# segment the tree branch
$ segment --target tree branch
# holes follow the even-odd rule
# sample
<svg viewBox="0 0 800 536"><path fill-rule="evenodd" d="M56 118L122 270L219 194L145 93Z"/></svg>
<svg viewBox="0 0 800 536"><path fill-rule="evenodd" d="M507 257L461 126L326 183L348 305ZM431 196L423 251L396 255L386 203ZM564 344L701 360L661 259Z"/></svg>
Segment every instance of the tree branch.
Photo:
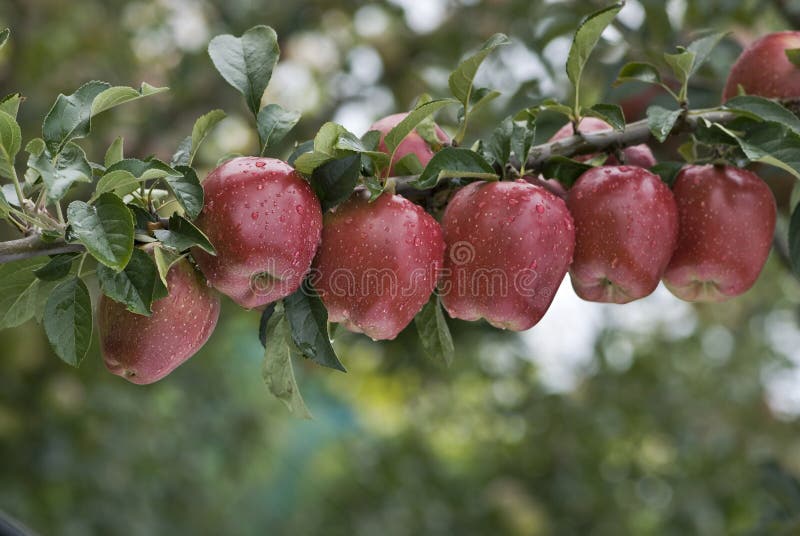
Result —
<svg viewBox="0 0 800 536"><path fill-rule="evenodd" d="M44 242L39 234L33 234L23 238L4 242L0 242L0 264L30 258L48 255L80 251L84 249L82 245L78 244L69 244L62 240L58 240L50 242Z"/></svg>

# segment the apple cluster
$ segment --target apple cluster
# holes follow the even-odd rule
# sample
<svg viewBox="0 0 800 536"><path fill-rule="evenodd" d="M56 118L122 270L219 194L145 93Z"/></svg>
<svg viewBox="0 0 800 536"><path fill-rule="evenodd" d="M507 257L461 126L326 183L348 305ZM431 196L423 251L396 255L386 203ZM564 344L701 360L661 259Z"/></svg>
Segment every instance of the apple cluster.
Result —
<svg viewBox="0 0 800 536"><path fill-rule="evenodd" d="M588 301L623 304L650 295L661 281L675 296L688 301L722 301L742 294L754 284L769 254L776 221L776 205L769 187L753 172L728 165L685 165L670 187L649 169L657 162L647 144L629 147L583 173L568 190L550 177L529 175L512 181L473 181L452 194L439 220L407 198L387 190L372 201L367 192L357 189L348 200L325 212L307 180L285 161L260 157L231 158L211 172L203 183L206 203L196 223L216 247L216 256L195 247L191 253L199 272L184 258L169 270L169 295L155 303L151 317L136 316L105 297L99 306L102 350L109 370L139 384L157 381L202 347L216 324L220 306L217 291L246 309L261 309L296 292L307 278L327 308L329 320L378 340L395 339L437 291L450 317L470 321L482 319L499 328L514 330L530 329L544 316L567 272L577 295ZM741 92L785 99L788 87L800 85L800 69L776 51L800 46L797 32L768 35L747 49L733 67L723 95L725 100ZM419 133L411 132L395 150L393 164L410 153L425 166L435 153ZM609 129L607 122L587 116L577 125L580 133ZM372 128L386 135L405 115L399 113L376 122ZM136 325L137 342L118 337L121 325ZM570 123L552 136L555 141L575 133ZM166 360L158 353L166 341L175 350ZM447 135L436 126L436 136L447 145Z"/></svg>

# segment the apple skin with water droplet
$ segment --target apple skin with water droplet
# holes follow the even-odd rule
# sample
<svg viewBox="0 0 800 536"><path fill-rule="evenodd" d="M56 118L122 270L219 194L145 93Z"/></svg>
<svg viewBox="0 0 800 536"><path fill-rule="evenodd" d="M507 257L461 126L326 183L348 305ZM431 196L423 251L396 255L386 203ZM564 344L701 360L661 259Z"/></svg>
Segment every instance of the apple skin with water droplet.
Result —
<svg viewBox="0 0 800 536"><path fill-rule="evenodd" d="M633 166L600 166L583 173L569 191L567 205L574 218L576 229L576 243L574 259L569 271L573 287L582 299L598 302L625 303L647 296L655 290L676 247L678 236L678 209L672 193L658 176L642 168Z"/></svg>
<svg viewBox="0 0 800 536"><path fill-rule="evenodd" d="M288 296L298 289L311 264L320 240L322 225L322 214L319 201L304 178L285 162L273 158L239 157L225 162L211 172L203 183L205 198L204 208L195 223L209 238L218 253L213 256L197 248L192 248L192 255L211 285L243 307L250 309L260 307Z"/></svg>
<svg viewBox="0 0 800 536"><path fill-rule="evenodd" d="M409 154L415 154L423 167L427 165L434 155L434 151L416 130L412 130L397 147L389 172L390 176L396 176L395 164L404 157ZM384 142L385 135L408 115L408 113L397 113L385 117L372 124L369 130L376 130L381 132L381 137L378 150L387 154L389 154L388 148ZM449 137L437 124L435 127L436 136L442 144L449 143Z"/></svg>
<svg viewBox="0 0 800 536"><path fill-rule="evenodd" d="M733 65L730 70L723 94L724 102L738 95L738 88L740 84L746 93L767 98L789 99L800 97L800 67L791 62L786 54L786 50L800 48L800 31L783 31L766 35L755 41L745 49Z"/></svg>
<svg viewBox="0 0 800 536"><path fill-rule="evenodd" d="M443 262L444 246L441 229L437 221L419 206L401 196L385 193L371 203L358 191L347 201L325 215L321 244L314 262L311 279L328 311L329 321L342 323L350 331L363 333L375 340L392 340L405 328L428 301L435 288Z"/></svg>
<svg viewBox="0 0 800 536"><path fill-rule="evenodd" d="M443 305L451 317L469 321L484 319L497 328L519 331L533 327L545 314L565 276L573 254L575 239L573 220L563 200L543 187L533 185L521 179L515 181L493 182L473 182L456 193L445 210L442 223L447 250L440 288Z"/></svg>
<svg viewBox="0 0 800 536"><path fill-rule="evenodd" d="M742 294L752 287L764 266L771 248L776 221L776 206L773 194L765 182L752 172L730 166L686 166L677 176L673 188L680 218L680 233L677 248L664 275L664 283L673 294L684 300L720 302Z"/></svg>
<svg viewBox="0 0 800 536"><path fill-rule="evenodd" d="M641 144L624 148L622 152L624 156L626 165L638 166L645 168L649 168L655 165L656 161L650 148L645 144ZM579 124L579 130L584 133L594 132L612 129L611 125L601 119L593 117L583 117ZM571 136L575 133L571 123L567 123L550 138L550 142L557 141ZM574 158L576 161L584 162L589 160L596 156L594 153L587 155L581 155ZM609 165L618 165L619 163L617 159L614 155L610 155L604 164Z"/></svg>
<svg viewBox="0 0 800 536"><path fill-rule="evenodd" d="M153 302L151 316L143 316L128 311L124 305L102 295L99 300L97 310L100 345L105 365L109 371L135 384L149 384L160 380L195 354L206 342L216 327L220 310L219 296L207 284L201 275L185 258L172 266L167 276L169 296Z"/></svg>

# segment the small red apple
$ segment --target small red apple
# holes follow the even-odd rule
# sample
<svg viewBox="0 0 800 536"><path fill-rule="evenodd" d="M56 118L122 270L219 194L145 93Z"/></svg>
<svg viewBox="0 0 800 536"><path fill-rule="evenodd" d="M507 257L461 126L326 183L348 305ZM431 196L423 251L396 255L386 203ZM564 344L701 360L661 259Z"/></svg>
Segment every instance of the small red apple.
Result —
<svg viewBox="0 0 800 536"><path fill-rule="evenodd" d="M360 193L356 193L347 201L325 215L321 244L314 262L312 280L327 310L330 322L341 322L351 331L364 333L375 340L394 339L411 321L429 299L435 287L442 264L444 245L440 225L419 206L398 195L385 193L371 203Z"/></svg>
<svg viewBox="0 0 800 536"><path fill-rule="evenodd" d="M496 327L518 331L528 329L537 323L547 311L572 259L575 237L573 221L563 200L541 186L535 186L522 179L508 182L473 182L456 193L446 208L442 222L447 251L441 283L441 294L444 307L453 318L474 321L483 318Z"/></svg>
<svg viewBox="0 0 800 536"><path fill-rule="evenodd" d="M390 176L396 176L395 164L401 159L407 155L412 153L416 155L423 167L426 166L433 156L434 152L425 140L414 130L399 144L395 152L395 155L389 172ZM381 132L381 138L378 150L388 154L388 149L384 142L385 135L408 115L408 113L400 113L387 116L375 122L369 129ZM436 136L442 144L449 143L449 138L445 132L437 125L435 127Z"/></svg>
<svg viewBox="0 0 800 536"><path fill-rule="evenodd" d="M163 378L196 353L206 342L216 326L220 309L219 297L208 286L204 279L187 260L183 259L174 264L167 275L168 296L153 303L151 316L143 316L128 311L125 306L103 295L99 299L97 311L101 350L106 367L113 373L137 384L150 384Z"/></svg>
<svg viewBox="0 0 800 536"><path fill-rule="evenodd" d="M783 31L766 35L757 40L745 49L731 68L723 94L723 102L738 95L738 85L742 86L746 93L768 98L788 99L800 97L800 67L791 62L786 54L786 50L800 48L800 31Z"/></svg>
<svg viewBox="0 0 800 536"><path fill-rule="evenodd" d="M304 178L285 162L271 158L239 157L225 162L210 173L204 182L205 205L195 224L207 235L218 252L214 257L195 247L191 253L211 285L245 308L256 308L285 297L297 290L310 266L319 243L322 225L322 215L319 201Z"/></svg>
<svg viewBox="0 0 800 536"><path fill-rule="evenodd" d="M771 191L764 181L749 171L729 166L686 166L677 176L673 189L680 217L680 231L678 245L664 275L665 285L679 298L690 301L722 301L740 295L752 287L765 263L771 248L776 221L776 205Z"/></svg>
<svg viewBox="0 0 800 536"><path fill-rule="evenodd" d="M656 161L649 147L645 144L641 144L623 149L623 153L626 165L637 166L645 168L649 168L655 165ZM601 119L593 117L583 117L578 125L581 132L587 133L612 129L611 125ZM571 136L575 133L571 123L567 123L550 138L550 142L557 141ZM576 156L575 159L582 162L592 159L596 154ZM615 156L611 155L606 161L606 165L618 165L619 163Z"/></svg>
<svg viewBox="0 0 800 536"><path fill-rule="evenodd" d="M574 219L576 228L576 244L574 258L570 271L571 280L576 293L585 300L601 302L624 303L647 296L655 290L676 246L678 234L678 210L671 192L658 176L640 167L630 166L603 166L593 168L583 173L570 190L567 199L567 205Z"/></svg>

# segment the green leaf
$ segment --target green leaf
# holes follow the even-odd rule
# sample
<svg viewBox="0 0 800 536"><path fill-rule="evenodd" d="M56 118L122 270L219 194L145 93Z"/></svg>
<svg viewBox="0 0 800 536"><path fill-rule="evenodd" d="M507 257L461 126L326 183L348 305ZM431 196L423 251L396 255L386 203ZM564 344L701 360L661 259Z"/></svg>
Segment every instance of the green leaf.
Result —
<svg viewBox="0 0 800 536"><path fill-rule="evenodd" d="M647 109L647 116L648 126L652 134L658 141L663 143L672 131L676 123L681 116L683 112L682 110L670 110L654 104Z"/></svg>
<svg viewBox="0 0 800 536"><path fill-rule="evenodd" d="M792 112L775 101L756 96L739 96L731 99L724 103L723 108L724 108L758 121L769 121L781 124L800 134L800 119Z"/></svg>
<svg viewBox="0 0 800 536"><path fill-rule="evenodd" d="M127 310L140 315L149 316L152 312L152 305L159 275L157 267L153 259L145 252L138 248L134 248L133 253L128 263L122 271L115 271L103 265L97 265L97 276L103 293L112 299L126 306Z"/></svg>
<svg viewBox="0 0 800 536"><path fill-rule="evenodd" d="M414 318L415 325L423 348L428 355L437 362L441 362L448 366L452 363L455 354L453 340L442 309L439 296L434 293L428 302Z"/></svg>
<svg viewBox="0 0 800 536"><path fill-rule="evenodd" d="M0 176L8 178L16 177L16 173L14 169L14 160L21 147L21 130L15 118L5 111L0 110Z"/></svg>
<svg viewBox="0 0 800 536"><path fill-rule="evenodd" d="M678 174L685 165L683 162L659 162L649 170L660 176L661 180L671 188Z"/></svg>
<svg viewBox="0 0 800 536"><path fill-rule="evenodd" d="M6 198L2 188L0 186L0 219L8 219L12 208Z"/></svg>
<svg viewBox="0 0 800 536"><path fill-rule="evenodd" d="M369 202L375 201L384 191L384 184L376 177L373 176L364 178L363 183L370 195Z"/></svg>
<svg viewBox="0 0 800 536"><path fill-rule="evenodd" d="M306 280L296 292L284 299L285 315L289 324L292 340L301 353L306 357L323 366L346 372L346 370L337 357L329 339L327 329L328 318L327 311L315 290Z"/></svg>
<svg viewBox="0 0 800 536"><path fill-rule="evenodd" d="M793 49L785 49L785 53L790 62L796 66L800 67L800 48L795 48Z"/></svg>
<svg viewBox="0 0 800 536"><path fill-rule="evenodd" d="M599 103L587 109L583 109L583 114L601 119L612 126L616 130L621 132L625 130L626 122L623 111L620 106L613 104L607 104Z"/></svg>
<svg viewBox="0 0 800 536"><path fill-rule="evenodd" d="M545 178L558 180L565 188L570 188L584 172L594 167L585 163L579 162L563 156L556 156L547 160L542 168L542 173Z"/></svg>
<svg viewBox="0 0 800 536"><path fill-rule="evenodd" d="M448 82L451 92L457 100L461 102L465 107L469 104L474 79L479 67L485 59L492 51L498 47L510 44L510 41L505 34L497 33L488 39L475 54L467 58L459 64L457 68L450 74Z"/></svg>
<svg viewBox="0 0 800 536"><path fill-rule="evenodd" d="M11 32L9 28L6 28L1 31L0 32L0 48L2 48L7 42L10 36Z"/></svg>
<svg viewBox="0 0 800 536"><path fill-rule="evenodd" d="M514 123L513 118L509 116L502 120L499 126L494 130L485 144L484 149L487 156L494 162L502 166L508 162L511 154L511 140L514 130Z"/></svg>
<svg viewBox="0 0 800 536"><path fill-rule="evenodd" d="M291 414L299 418L310 419L311 415L300 393L294 374L292 363L293 352L290 332L288 323L282 309L279 306L267 321L264 333L264 339L266 344L262 372L263 379L271 394L283 402Z"/></svg>
<svg viewBox="0 0 800 536"><path fill-rule="evenodd" d="M0 264L0 329L17 327L34 317L37 303L37 296L41 282L35 275L34 271L40 269L47 263L46 259L37 258L17 261L4 264Z"/></svg>
<svg viewBox="0 0 800 536"><path fill-rule="evenodd" d="M296 157L293 164L296 169L302 173L309 175L318 167L326 162L337 158L337 152L336 146L342 136L350 133L341 125L331 122L326 122L317 133L313 141L313 150L309 152L304 152ZM343 156L349 153L344 154L339 156Z"/></svg>
<svg viewBox="0 0 800 536"><path fill-rule="evenodd" d="M800 207L795 207L791 215L788 237L789 237L789 251L792 270L796 277L800 278Z"/></svg>
<svg viewBox="0 0 800 536"><path fill-rule="evenodd" d="M167 91L169 87L155 87L143 82L139 90L126 86L118 86L110 87L97 95L93 101L91 107L91 116L93 117L105 111L125 103Z"/></svg>
<svg viewBox="0 0 800 536"><path fill-rule="evenodd" d="M215 67L228 83L244 95L249 109L257 116L263 94L267 87L280 54L276 33L271 27L260 25L249 29L239 38L232 35L221 35L212 39L208 46L208 52Z"/></svg>
<svg viewBox="0 0 800 536"><path fill-rule="evenodd" d="M96 97L111 86L107 82L93 81L83 85L74 94L67 96L60 94L45 118L43 126L43 138L50 153L54 155L60 152L67 143L73 139L86 137L91 130L92 104Z"/></svg>
<svg viewBox="0 0 800 536"><path fill-rule="evenodd" d="M394 168L396 176L404 176L419 175L424 169L424 167L415 153L408 153L394 164Z"/></svg>
<svg viewBox="0 0 800 536"><path fill-rule="evenodd" d="M215 109L199 117L194 123L191 135L183 140L171 160L171 166L186 165L191 165L200 147L215 126L227 116L224 111L219 109Z"/></svg>
<svg viewBox="0 0 800 536"><path fill-rule="evenodd" d="M107 169L109 167L124 159L124 140L121 136L116 138L106 151L104 159L104 164Z"/></svg>
<svg viewBox="0 0 800 536"><path fill-rule="evenodd" d="M45 281L58 281L68 276L71 270L74 260L81 255L78 253L67 253L53 256L48 263L35 270L34 275L39 279Z"/></svg>
<svg viewBox="0 0 800 536"><path fill-rule="evenodd" d="M128 171L121 169L117 169L106 173L98 180L95 190L88 203L93 203L99 196L105 193L112 192L119 197L123 197L137 189L141 181Z"/></svg>
<svg viewBox="0 0 800 536"><path fill-rule="evenodd" d="M693 64L689 72L689 76L694 75L707 60L709 56L723 38L731 32L720 32L714 33L696 40L687 46L686 50L695 54Z"/></svg>
<svg viewBox="0 0 800 536"><path fill-rule="evenodd" d="M133 158L128 158L119 161L106 169L106 173L121 170L128 171L135 177L141 181L161 179L171 175L177 176L182 174L174 168L159 160L155 159L142 160Z"/></svg>
<svg viewBox="0 0 800 536"><path fill-rule="evenodd" d="M473 100L469 110L470 115L476 113L495 99L501 95L501 92L487 88L481 88L480 90L476 90L473 94ZM430 142L431 140L425 140Z"/></svg>
<svg viewBox="0 0 800 536"><path fill-rule="evenodd" d="M694 69L696 56L695 52L678 47L680 52L676 54L664 54L664 58L666 62L670 67L675 75L681 86L681 90L679 94L679 100L685 101L687 97L688 83L690 77Z"/></svg>
<svg viewBox="0 0 800 536"><path fill-rule="evenodd" d="M460 177L465 178L475 178L493 180L498 178L491 165L479 154L469 149L452 147L446 147L441 151L435 154L419 178L411 183L412 187L419 189L428 189L434 187L440 179Z"/></svg>
<svg viewBox="0 0 800 536"><path fill-rule="evenodd" d="M79 366L81 362L88 352L91 344L93 327L92 306L88 290L84 282L76 277L59 284L52 292L46 303L43 320L45 331L49 341L56 354L64 361L73 366Z"/></svg>
<svg viewBox="0 0 800 536"><path fill-rule="evenodd" d="M574 36L567 60L566 71L569 79L578 93L583 70L593 50L596 46L604 30L613 20L625 4L620 2L595 12L586 17L580 24Z"/></svg>
<svg viewBox="0 0 800 536"><path fill-rule="evenodd" d="M650 63L642 62L631 62L624 65L620 71L616 80L613 84L614 88L624 83L635 81L657 85L666 87L662 80L657 67Z"/></svg>
<svg viewBox="0 0 800 536"><path fill-rule="evenodd" d="M53 157L48 149L43 150L40 154L31 153L28 162L28 166L40 174L47 189L47 202L54 202L60 200L75 182L92 182L92 170L85 153L81 147L74 143L68 143ZM28 148L35 150L39 148L37 143L33 148L29 142Z"/></svg>
<svg viewBox="0 0 800 536"><path fill-rule="evenodd" d="M166 175L165 180L167 186L185 212L189 219L195 219L200 213L204 204L204 191L197 175L193 168L186 166L177 166L176 171L180 172L180 175Z"/></svg>
<svg viewBox="0 0 800 536"><path fill-rule="evenodd" d="M261 144L260 153L261 155L265 154L266 149L273 146L281 141L294 127L300 119L301 115L299 112L287 110L277 104L269 104L260 110L257 115L257 128Z"/></svg>
<svg viewBox="0 0 800 536"><path fill-rule="evenodd" d="M457 103L452 99L440 99L425 103L417 107L412 111L408 113L406 117L386 134L384 141L389 153L393 156L396 149L400 144L421 122L441 109L445 107Z"/></svg>
<svg viewBox="0 0 800 536"><path fill-rule="evenodd" d="M173 214L169 219L169 229L160 229L154 231L154 235L163 245L180 252L184 251L196 246L205 251L211 255L216 255L216 250L210 242L207 236L187 219L177 214Z"/></svg>
<svg viewBox="0 0 800 536"><path fill-rule="evenodd" d="M534 120L529 120L523 124L513 123L512 133L510 141L511 150L520 160L522 167L522 171L524 171L524 166L531 148L534 142L536 131L536 126Z"/></svg>
<svg viewBox="0 0 800 536"><path fill-rule="evenodd" d="M19 93L16 93L5 96L0 102L0 111L4 111L16 119L21 101L21 97Z"/></svg>
<svg viewBox="0 0 800 536"><path fill-rule="evenodd" d="M351 155L344 158L327 162L314 170L311 176L310 183L320 202L324 212L344 201L350 196L358 182L361 161L359 155Z"/></svg>
<svg viewBox="0 0 800 536"><path fill-rule="evenodd" d="M155 245L153 248L154 259L158 272L160 278L164 288L168 288L167 276L173 265L174 265L184 257L168 249L164 248L159 245Z"/></svg>
<svg viewBox="0 0 800 536"><path fill-rule="evenodd" d="M67 209L68 221L77 240L84 245L89 253L101 263L116 270L122 270L131 258L134 244L134 223L132 214L120 198L111 193L105 193L98 197L94 206L81 201L73 201Z"/></svg>
<svg viewBox="0 0 800 536"><path fill-rule="evenodd" d="M738 131L743 130L745 134L737 138L743 151L750 161L768 164L784 170L800 179L800 135L787 128L775 123L767 122L754 122L747 120L730 126Z"/></svg>

